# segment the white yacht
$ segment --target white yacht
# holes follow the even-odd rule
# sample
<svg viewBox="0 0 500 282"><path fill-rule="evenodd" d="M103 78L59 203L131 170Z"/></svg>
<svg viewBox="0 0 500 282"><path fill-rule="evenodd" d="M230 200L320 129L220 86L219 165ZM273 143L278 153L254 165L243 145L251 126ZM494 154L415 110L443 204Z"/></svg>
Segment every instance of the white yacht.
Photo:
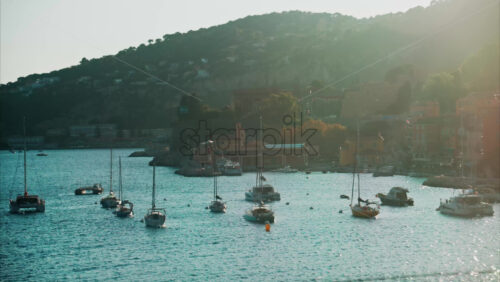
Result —
<svg viewBox="0 0 500 282"><path fill-rule="evenodd" d="M258 152L258 164L256 178L256 185L246 192L245 193L245 200L249 201L258 202L263 202L280 201L280 193L276 192L273 186L262 182L266 180L262 174L263 170L263 158L262 151L259 147ZM260 132L262 132L262 115L260 118ZM262 133L260 133L260 144L263 144Z"/></svg>
<svg viewBox="0 0 500 282"><path fill-rule="evenodd" d="M274 213L271 208L267 206L262 202L258 205L256 205L250 209L248 209L245 213L243 217L247 220L252 222L263 223L269 222L270 223L274 223L274 219L275 219Z"/></svg>
<svg viewBox="0 0 500 282"><path fill-rule="evenodd" d="M115 195L112 188L112 168L113 152L111 148L110 150L110 191L108 195L102 198L100 202L102 207L107 209L112 208L116 208L120 203L120 201Z"/></svg>
<svg viewBox="0 0 500 282"><path fill-rule="evenodd" d="M451 198L449 200L441 201L440 205L438 209L442 214L464 217L485 216L491 216L494 212L492 206L488 204L481 201L481 197L479 195L469 194L461 194Z"/></svg>
<svg viewBox="0 0 500 282"><path fill-rule="evenodd" d="M123 187L122 183L121 162L121 156L119 159L119 199L120 203L117 206L115 213L118 217L132 217L133 215L133 203L127 200L123 200Z"/></svg>
<svg viewBox="0 0 500 282"><path fill-rule="evenodd" d="M152 200L152 208L148 210L147 214L144 217L144 221L147 227L153 227L158 228L163 227L166 219L166 210L163 208L157 208L155 204L155 194L156 190L155 179L155 164L153 164L153 179Z"/></svg>

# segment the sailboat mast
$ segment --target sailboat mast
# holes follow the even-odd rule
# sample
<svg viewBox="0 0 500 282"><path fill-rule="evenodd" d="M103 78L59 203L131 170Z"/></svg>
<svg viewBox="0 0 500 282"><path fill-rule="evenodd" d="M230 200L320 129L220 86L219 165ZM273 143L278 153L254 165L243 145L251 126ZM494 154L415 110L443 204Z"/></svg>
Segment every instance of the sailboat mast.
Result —
<svg viewBox="0 0 500 282"><path fill-rule="evenodd" d="M119 158L119 199L121 202L122 198L122 192L123 194L122 187L122 170L121 159L121 155Z"/></svg>
<svg viewBox="0 0 500 282"><path fill-rule="evenodd" d="M24 143L24 166L23 164L24 170L24 194L26 197L27 193L27 174L26 159L27 143L26 138L27 140L26 133L26 117L24 117L23 120L23 125Z"/></svg>
<svg viewBox="0 0 500 282"><path fill-rule="evenodd" d="M260 128L258 133L259 135L259 140L260 144L258 148L259 150L259 165L258 172L259 170L258 181L259 187L262 187L262 180L263 162L263 155L262 148L260 148L264 145L263 142L263 131L262 133L263 128L262 121L262 115L260 115L260 123L259 128Z"/></svg>
<svg viewBox="0 0 500 282"><path fill-rule="evenodd" d="M153 163L153 181L152 198L152 207L154 210L155 206L155 191L156 187L155 182L155 163Z"/></svg>
<svg viewBox="0 0 500 282"><path fill-rule="evenodd" d="M211 151L212 165L212 169L214 186L213 197L214 195L214 200L218 200L216 199L217 193L217 176L215 172L216 165L215 156L215 143L212 143L211 146L212 146Z"/></svg>
<svg viewBox="0 0 500 282"><path fill-rule="evenodd" d="M111 147L110 152L110 194L113 190L112 189L112 177L113 171L112 171L113 155L113 151Z"/></svg>
<svg viewBox="0 0 500 282"><path fill-rule="evenodd" d="M461 117L460 121L461 125L460 131L461 143L461 157L460 161L461 175L462 179L464 176L464 140L465 130L463 124L463 116L464 114L463 109L462 109L460 117Z"/></svg>
<svg viewBox="0 0 500 282"><path fill-rule="evenodd" d="M356 145L356 169L358 164L358 159L359 159L358 155L359 149L358 151L359 145L359 122L358 120L357 124ZM359 171L357 171L358 185L358 204L360 204L360 180Z"/></svg>

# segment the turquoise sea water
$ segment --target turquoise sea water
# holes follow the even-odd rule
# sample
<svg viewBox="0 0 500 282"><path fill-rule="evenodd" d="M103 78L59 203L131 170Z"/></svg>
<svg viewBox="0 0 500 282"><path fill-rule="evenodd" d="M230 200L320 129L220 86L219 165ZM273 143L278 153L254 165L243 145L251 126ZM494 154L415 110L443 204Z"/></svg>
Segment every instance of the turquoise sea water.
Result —
<svg viewBox="0 0 500 282"><path fill-rule="evenodd" d="M100 182L109 191L109 150L47 150L48 157L36 157L36 151L28 151L28 185L30 193L41 195L46 201L46 212L42 214L12 215L8 213L8 199L22 192L22 154L2 151L0 157L0 280L122 279L127 280L297 280L407 279L428 280L498 280L500 276L500 219L500 205L496 203L494 217L466 219L445 216L436 211L440 199L454 195L451 189L429 188L421 185L423 179L398 176L375 178L368 174L361 175L363 198L375 199L374 194L387 191L394 186L407 187L415 201L415 207L401 208L382 207L380 216L375 220L356 219L351 216L347 200L338 198L340 194L350 194L351 175L335 173L289 174L265 173L266 179L281 192L282 201L271 204L276 213L276 221L268 234L263 225L248 223L241 217L250 204L244 201L244 192L255 182L255 174L247 173L240 177L219 177L220 195L228 202L227 214L212 214L205 209L212 197L212 178L186 178L174 174L174 168L157 167L158 205L167 208L167 227L163 229L148 229L140 222L151 202L152 168L147 165L150 158L126 158L132 150L114 150L114 188L118 187L118 156L122 156L122 168L125 197L134 203L135 218L120 219L98 205L100 195L74 196L76 187Z"/></svg>

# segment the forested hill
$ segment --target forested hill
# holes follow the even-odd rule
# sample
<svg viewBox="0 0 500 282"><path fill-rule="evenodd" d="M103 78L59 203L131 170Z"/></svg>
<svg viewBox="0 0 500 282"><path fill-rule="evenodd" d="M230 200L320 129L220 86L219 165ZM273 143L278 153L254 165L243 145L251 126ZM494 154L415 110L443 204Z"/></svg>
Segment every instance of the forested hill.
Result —
<svg viewBox="0 0 500 282"><path fill-rule="evenodd" d="M79 65L43 74L33 74L2 86L0 90L2 111L1 130L4 135L18 133L22 114L29 116L32 134L43 134L48 128L63 128L73 124L114 123L127 128L152 128L166 126L175 116L172 109L178 105L181 93L130 66L134 66L190 92L194 92L206 103L217 108L231 103L231 92L240 89L272 87L289 90L297 96L304 96L312 81L332 82L359 70L380 58L387 58L335 86L341 88L352 87L364 82L383 79L387 70L403 64L412 64L424 76L430 73L457 69L466 58L487 44L499 42L498 0L452 0L434 2L428 8L416 7L405 12L361 19L339 14L309 13L296 11L248 17L217 26L184 33L168 34L159 39L152 39L146 44L125 49L116 54L117 60L110 56L94 59L82 59ZM392 53L416 41L402 52Z"/></svg>

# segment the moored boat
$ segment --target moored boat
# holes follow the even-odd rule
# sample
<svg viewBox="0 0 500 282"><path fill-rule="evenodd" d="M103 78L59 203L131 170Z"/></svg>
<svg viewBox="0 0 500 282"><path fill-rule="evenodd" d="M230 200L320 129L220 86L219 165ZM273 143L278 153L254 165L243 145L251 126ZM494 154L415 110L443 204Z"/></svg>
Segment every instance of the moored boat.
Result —
<svg viewBox="0 0 500 282"><path fill-rule="evenodd" d="M265 205L262 202L258 205L256 205L250 209L248 209L245 213L243 217L248 221L252 222L263 223L269 222L270 223L274 223L275 217L274 213L271 208Z"/></svg>
<svg viewBox="0 0 500 282"><path fill-rule="evenodd" d="M386 194L380 193L376 194L376 198L377 197L381 200L382 204L382 205L397 206L413 206L414 202L412 198L407 198L407 193L409 193L408 189L400 187L393 187L389 192L386 196Z"/></svg>
<svg viewBox="0 0 500 282"><path fill-rule="evenodd" d="M477 195L465 194L461 194L451 198L449 200L441 201L438 210L443 214L461 217L490 216L494 214L493 207L489 204L481 201L481 197Z"/></svg>
<svg viewBox="0 0 500 282"><path fill-rule="evenodd" d="M100 194L102 193L104 189L102 188L101 184L94 184L93 186L81 187L75 189L75 195L85 195L96 194Z"/></svg>
<svg viewBox="0 0 500 282"><path fill-rule="evenodd" d="M116 216L121 217L129 217L133 216L133 203L127 200L123 200L124 195L123 192L122 175L121 156L119 159L119 202L121 202L117 205L116 212Z"/></svg>
<svg viewBox="0 0 500 282"><path fill-rule="evenodd" d="M118 198L115 195L112 188L112 167L113 153L111 148L110 150L110 190L109 194L102 198L100 202L102 207L107 209L112 208L116 208L120 202Z"/></svg>
<svg viewBox="0 0 500 282"><path fill-rule="evenodd" d="M359 137L359 125L357 125L356 145L355 150L355 161L354 165L352 185L351 198L351 202L350 206L353 217L366 218L375 218L380 212L377 204L369 201L370 200L365 200L361 199L360 194L361 187L360 182L360 176L357 170L358 164L358 159ZM358 200L356 204L353 203L354 190L356 175L357 177L357 188Z"/></svg>
<svg viewBox="0 0 500 282"><path fill-rule="evenodd" d="M155 200L156 195L155 174L155 163L153 163L153 179L152 200L152 208L148 209L147 213L144 217L144 221L146 226L149 227L160 228L164 226L166 219L166 211L164 208L160 208L156 207Z"/></svg>
<svg viewBox="0 0 500 282"><path fill-rule="evenodd" d="M27 149L26 138L26 118L23 119L24 143L24 150L23 148L24 156L24 160L23 164L24 170L24 192L22 195L18 195L15 200L9 199L10 213L21 213L26 211L43 212L45 211L45 202L42 198L37 195L29 195L27 188L27 178L26 153Z"/></svg>

